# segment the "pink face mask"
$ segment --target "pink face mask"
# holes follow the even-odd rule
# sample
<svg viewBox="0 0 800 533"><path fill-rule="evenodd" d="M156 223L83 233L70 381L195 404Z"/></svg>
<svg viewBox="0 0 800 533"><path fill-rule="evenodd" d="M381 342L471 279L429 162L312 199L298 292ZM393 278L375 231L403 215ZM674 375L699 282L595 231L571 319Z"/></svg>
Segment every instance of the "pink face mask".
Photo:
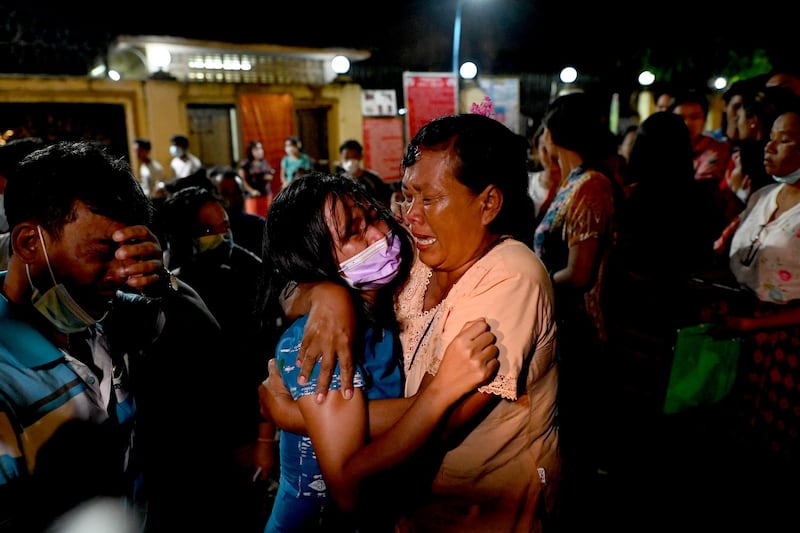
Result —
<svg viewBox="0 0 800 533"><path fill-rule="evenodd" d="M341 276L351 287L360 290L372 290L381 288L391 282L398 273L401 262L401 242L398 236L390 233L384 238L380 239L359 253L339 265Z"/></svg>

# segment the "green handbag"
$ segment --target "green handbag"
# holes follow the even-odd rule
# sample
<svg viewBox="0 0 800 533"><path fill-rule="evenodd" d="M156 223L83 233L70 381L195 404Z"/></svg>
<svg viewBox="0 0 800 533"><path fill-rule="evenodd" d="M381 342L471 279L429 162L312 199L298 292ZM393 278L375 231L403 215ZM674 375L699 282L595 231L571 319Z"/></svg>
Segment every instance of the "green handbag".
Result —
<svg viewBox="0 0 800 533"><path fill-rule="evenodd" d="M705 323L679 329L674 350L674 355L663 410L664 414L672 414L684 411L690 408L716 403L723 399L730 391L735 381L742 342L741 338L717 338L708 333L714 324Z"/></svg>

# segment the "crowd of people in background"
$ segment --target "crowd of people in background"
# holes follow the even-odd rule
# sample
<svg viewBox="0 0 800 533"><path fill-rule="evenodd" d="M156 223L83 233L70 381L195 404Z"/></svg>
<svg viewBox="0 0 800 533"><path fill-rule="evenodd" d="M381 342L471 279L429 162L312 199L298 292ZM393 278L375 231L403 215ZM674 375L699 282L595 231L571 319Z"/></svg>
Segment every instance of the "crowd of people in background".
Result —
<svg viewBox="0 0 800 533"><path fill-rule="evenodd" d="M0 149L0 532L39 532L70 520L87 505L111 502L120 521L146 533L205 528L251 533L266 531L501 531L572 532L591 522L588 511L614 514L619 530L648 530L654 514L669 511L683 493L717 510L698 518L705 526L749 522L767 532L790 516L800 461L800 81L788 71L775 71L734 82L721 97L725 107L719 129L709 127L709 94L694 87L672 86L656 95L653 114L610 133L607 106L590 92L574 91L553 98L529 139L481 112L435 118L414 134L399 165L403 180L392 184L364 165L364 148L357 138L342 141L334 168L321 170L295 135L284 139L285 156L270 164L260 139L249 139L241 159L224 166L205 166L182 133L170 136L168 168L153 159L150 139L132 140L133 163L112 158L99 143L12 139ZM669 418L662 412L678 332L708 322L715 336L742 340L735 382L725 399ZM610 500L591 501L609 479L625 484L631 508L607 510ZM645 495L673 470L680 479L662 483L676 494L656 503ZM768 503L770 516L736 510ZM686 519L689 512L663 517L667 528ZM744 495L730 487L759 487Z"/></svg>

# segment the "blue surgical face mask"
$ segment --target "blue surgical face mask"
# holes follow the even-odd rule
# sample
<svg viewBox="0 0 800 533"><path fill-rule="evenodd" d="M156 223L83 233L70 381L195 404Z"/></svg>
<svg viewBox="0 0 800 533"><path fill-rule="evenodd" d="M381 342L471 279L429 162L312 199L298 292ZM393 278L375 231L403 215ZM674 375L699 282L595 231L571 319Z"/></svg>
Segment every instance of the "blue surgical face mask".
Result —
<svg viewBox="0 0 800 533"><path fill-rule="evenodd" d="M105 314L100 319L95 319L84 310L72 297L63 284L57 283L50 264L43 237L41 227L37 226L37 229L48 269L54 285L42 294L34 286L30 274L29 267L26 263L26 273L33 292L31 299L33 306L59 331L66 334L81 332L104 318Z"/></svg>
<svg viewBox="0 0 800 533"><path fill-rule="evenodd" d="M800 179L800 168L799 168L785 176L781 176L781 177L773 175L772 177L777 183L793 184L797 183Z"/></svg>
<svg viewBox="0 0 800 533"><path fill-rule="evenodd" d="M206 235L193 239L193 254L196 259L207 260L212 260L221 264L227 262L231 255L233 249L234 243L232 232L229 230L220 234Z"/></svg>
<svg viewBox="0 0 800 533"><path fill-rule="evenodd" d="M381 288L391 282L398 274L401 261L401 242L399 237L390 233L366 248L362 251L339 265L341 277L352 287L358 290L372 290Z"/></svg>
<svg viewBox="0 0 800 533"><path fill-rule="evenodd" d="M185 153L185 151L181 148L175 145L171 145L170 148L170 154L174 157L182 157Z"/></svg>

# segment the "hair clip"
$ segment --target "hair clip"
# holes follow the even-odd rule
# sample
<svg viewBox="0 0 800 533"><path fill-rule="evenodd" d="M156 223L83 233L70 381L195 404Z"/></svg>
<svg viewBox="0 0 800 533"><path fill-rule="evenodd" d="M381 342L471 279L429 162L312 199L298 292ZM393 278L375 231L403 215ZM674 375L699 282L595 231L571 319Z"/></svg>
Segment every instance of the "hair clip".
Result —
<svg viewBox="0 0 800 533"><path fill-rule="evenodd" d="M471 114L477 114L482 115L491 118L495 118L496 115L494 105L490 97L486 95L481 103L477 103L473 102L471 106Z"/></svg>

